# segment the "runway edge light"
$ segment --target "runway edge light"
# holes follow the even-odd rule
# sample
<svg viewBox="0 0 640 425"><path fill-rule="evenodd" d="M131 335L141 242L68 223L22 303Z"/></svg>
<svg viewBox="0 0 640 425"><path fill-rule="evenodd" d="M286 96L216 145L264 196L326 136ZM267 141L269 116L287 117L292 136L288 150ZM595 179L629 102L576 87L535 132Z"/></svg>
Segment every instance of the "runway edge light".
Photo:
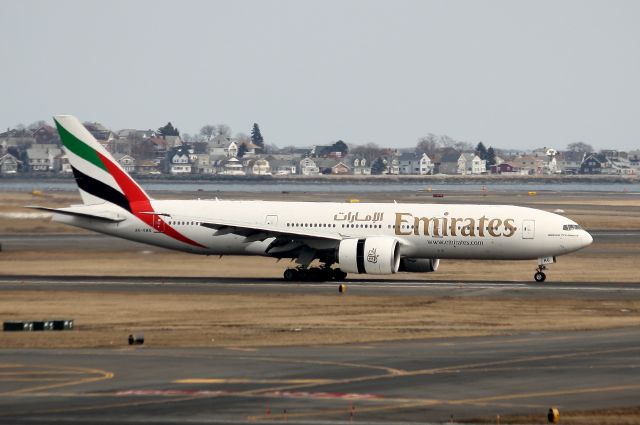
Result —
<svg viewBox="0 0 640 425"><path fill-rule="evenodd" d="M560 418L560 414L558 409L554 407L551 407L548 412L547 417L549 423L558 423Z"/></svg>

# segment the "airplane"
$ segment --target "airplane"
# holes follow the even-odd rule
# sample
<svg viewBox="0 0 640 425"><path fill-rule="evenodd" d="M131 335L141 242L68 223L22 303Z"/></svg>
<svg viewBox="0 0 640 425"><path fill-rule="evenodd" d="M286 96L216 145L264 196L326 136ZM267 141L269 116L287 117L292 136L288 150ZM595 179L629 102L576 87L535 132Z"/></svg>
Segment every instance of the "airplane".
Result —
<svg viewBox="0 0 640 425"><path fill-rule="evenodd" d="M84 204L62 208L31 207L52 212L54 221L150 245L202 255L228 255L261 256L295 260L297 267L285 269L283 276L286 281L323 280L345 280L348 274L388 275L400 272L436 272L441 259L516 260L538 260L534 278L536 282L545 282L547 266L556 262L556 257L584 248L592 243L592 236L573 221L561 215L526 207L503 205L373 203L304 202L210 200L155 200L148 195L74 116L57 115L54 120ZM310 267L315 259L321 266Z"/></svg>

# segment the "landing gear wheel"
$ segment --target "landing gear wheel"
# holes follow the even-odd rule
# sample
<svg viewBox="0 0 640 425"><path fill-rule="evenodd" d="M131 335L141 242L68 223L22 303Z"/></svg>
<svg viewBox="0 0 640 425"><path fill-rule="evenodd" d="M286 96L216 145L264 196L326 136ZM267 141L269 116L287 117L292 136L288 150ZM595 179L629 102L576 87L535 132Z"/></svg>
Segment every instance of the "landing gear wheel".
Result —
<svg viewBox="0 0 640 425"><path fill-rule="evenodd" d="M342 280L346 279L347 275L348 274L340 269L334 269L333 272L333 279L336 280Z"/></svg>
<svg viewBox="0 0 640 425"><path fill-rule="evenodd" d="M545 272L539 271L535 273L534 278L536 282L544 282L546 278Z"/></svg>
<svg viewBox="0 0 640 425"><path fill-rule="evenodd" d="M293 269L288 269L284 271L283 277L285 281L292 281L297 279L298 278L298 274L297 270Z"/></svg>
<svg viewBox="0 0 640 425"><path fill-rule="evenodd" d="M340 284L338 287L339 294L340 293L345 293L347 289L347 286L344 284Z"/></svg>

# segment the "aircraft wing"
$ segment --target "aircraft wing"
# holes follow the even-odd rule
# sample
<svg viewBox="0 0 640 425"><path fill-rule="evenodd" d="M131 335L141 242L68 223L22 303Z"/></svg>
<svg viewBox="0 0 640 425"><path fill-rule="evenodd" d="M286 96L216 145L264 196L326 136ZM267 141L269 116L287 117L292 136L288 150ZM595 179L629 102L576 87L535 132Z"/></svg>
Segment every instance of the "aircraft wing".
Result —
<svg viewBox="0 0 640 425"><path fill-rule="evenodd" d="M229 234L244 236L246 242L264 241L269 238L274 238L265 250L267 254L280 258L287 257L296 258L298 263L308 266L314 258L318 258L319 252L328 249L333 249L336 243L344 238L339 235L322 234L309 229L286 229L266 224L249 224L215 220L208 222L201 221L201 226L215 230L214 236Z"/></svg>
<svg viewBox="0 0 640 425"><path fill-rule="evenodd" d="M201 226L217 230L213 235L218 236L228 234L232 234L244 236L252 241L263 240L272 237L276 237L287 238L296 240L311 239L317 239L331 241L339 241L343 239L340 235L330 235L316 232L311 229L296 229L290 228L286 230L272 225L262 224L254 224L236 223L228 221L221 221L215 220L210 222L201 221Z"/></svg>

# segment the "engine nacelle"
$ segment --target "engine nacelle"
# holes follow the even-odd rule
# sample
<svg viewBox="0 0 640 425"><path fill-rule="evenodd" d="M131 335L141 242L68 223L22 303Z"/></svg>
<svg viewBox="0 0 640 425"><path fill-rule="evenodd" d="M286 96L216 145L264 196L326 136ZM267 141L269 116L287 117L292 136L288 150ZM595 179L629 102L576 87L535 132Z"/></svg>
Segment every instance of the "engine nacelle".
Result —
<svg viewBox="0 0 640 425"><path fill-rule="evenodd" d="M388 237L369 237L365 239L350 238L342 240L339 246L337 255L340 269L345 272L352 273L381 274L392 274L398 271L400 263L400 245L396 239Z"/></svg>
<svg viewBox="0 0 640 425"><path fill-rule="evenodd" d="M410 272L422 273L429 272L435 272L438 268L440 259L426 259L406 258L402 258L400 264L399 271Z"/></svg>

